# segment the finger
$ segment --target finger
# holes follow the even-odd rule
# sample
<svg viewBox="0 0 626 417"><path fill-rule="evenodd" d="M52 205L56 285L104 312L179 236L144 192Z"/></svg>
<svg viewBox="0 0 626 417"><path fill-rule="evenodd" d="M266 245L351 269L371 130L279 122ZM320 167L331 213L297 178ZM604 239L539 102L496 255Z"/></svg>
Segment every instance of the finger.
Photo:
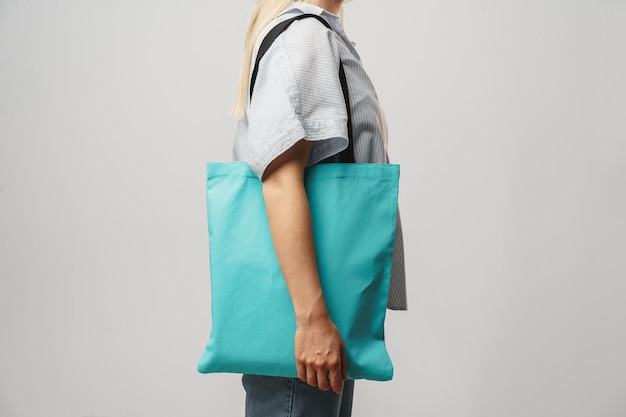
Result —
<svg viewBox="0 0 626 417"><path fill-rule="evenodd" d="M330 381L330 385L332 389L335 393L340 393L343 389L343 380L342 380L340 372L335 371L330 373L329 376Z"/></svg>
<svg viewBox="0 0 626 417"><path fill-rule="evenodd" d="M340 345L340 354L336 356L336 359L330 362L329 372L329 376L330 384L334 392L339 393L342 391L343 387L342 373L343 361L343 345Z"/></svg>
<svg viewBox="0 0 626 417"><path fill-rule="evenodd" d="M346 350L345 345L342 344L341 355L341 376L342 380L347 380L347 363L348 365Z"/></svg>
<svg viewBox="0 0 626 417"><path fill-rule="evenodd" d="M315 387L317 387L318 383L317 377L317 373L315 369L311 367L307 367L306 372L306 381L308 385Z"/></svg>
<svg viewBox="0 0 626 417"><path fill-rule="evenodd" d="M298 378L304 382L307 382L306 376L307 374L305 365L301 363L297 363L297 370Z"/></svg>
<svg viewBox="0 0 626 417"><path fill-rule="evenodd" d="M317 384L318 388L324 391L328 391L330 388L331 384L329 380L329 375L327 370L320 369L317 373Z"/></svg>

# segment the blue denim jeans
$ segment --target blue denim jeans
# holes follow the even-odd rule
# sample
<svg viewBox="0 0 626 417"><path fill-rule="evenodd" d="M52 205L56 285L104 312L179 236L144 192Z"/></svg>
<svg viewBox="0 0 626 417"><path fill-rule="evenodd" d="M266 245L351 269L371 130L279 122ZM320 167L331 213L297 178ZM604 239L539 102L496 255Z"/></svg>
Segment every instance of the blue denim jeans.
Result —
<svg viewBox="0 0 626 417"><path fill-rule="evenodd" d="M345 381L343 390L340 394L336 394L332 390L324 391L309 385L297 378L291 378L249 375L245 374L241 379L246 393L245 417L351 417L354 383L353 379Z"/></svg>

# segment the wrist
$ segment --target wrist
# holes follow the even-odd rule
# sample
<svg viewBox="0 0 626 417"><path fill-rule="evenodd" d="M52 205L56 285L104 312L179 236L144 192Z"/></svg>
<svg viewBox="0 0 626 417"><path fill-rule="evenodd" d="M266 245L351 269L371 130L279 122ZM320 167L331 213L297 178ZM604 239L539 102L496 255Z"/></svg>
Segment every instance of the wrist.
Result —
<svg viewBox="0 0 626 417"><path fill-rule="evenodd" d="M323 298L321 298L311 303L306 306L300 306L295 310L296 316L296 325L299 327L305 327L313 325L320 322L326 321L330 319L328 311Z"/></svg>

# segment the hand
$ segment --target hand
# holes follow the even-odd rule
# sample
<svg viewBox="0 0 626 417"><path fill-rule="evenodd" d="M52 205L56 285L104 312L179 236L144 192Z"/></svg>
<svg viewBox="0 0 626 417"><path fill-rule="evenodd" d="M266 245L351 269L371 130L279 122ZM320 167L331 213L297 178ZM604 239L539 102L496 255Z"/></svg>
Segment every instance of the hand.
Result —
<svg viewBox="0 0 626 417"><path fill-rule="evenodd" d="M295 337L295 354L299 379L311 385L326 391L330 388L337 393L341 392L343 388L343 381L347 379L346 369L347 365L345 346L340 334L336 327L327 315L303 322L298 322Z"/></svg>

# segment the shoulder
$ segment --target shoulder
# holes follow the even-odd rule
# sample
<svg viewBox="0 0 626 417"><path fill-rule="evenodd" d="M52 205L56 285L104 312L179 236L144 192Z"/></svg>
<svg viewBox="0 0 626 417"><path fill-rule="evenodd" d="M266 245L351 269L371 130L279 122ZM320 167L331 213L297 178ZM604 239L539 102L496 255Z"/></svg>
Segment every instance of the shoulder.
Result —
<svg viewBox="0 0 626 417"><path fill-rule="evenodd" d="M283 34L283 41L286 48L290 55L295 53L304 54L316 54L331 53L338 58L337 38L335 34L332 30L316 19L311 17L293 22L287 30Z"/></svg>
<svg viewBox="0 0 626 417"><path fill-rule="evenodd" d="M274 41L265 54L269 56L282 56L289 59L293 64L297 64L303 61L307 64L311 64L315 59L326 58L338 63L339 59L339 51L337 35L329 28L317 19L312 17L302 19L293 21ZM262 31L255 47L255 57L263 40L274 28L283 22L297 16L297 14L289 14L278 18Z"/></svg>
<svg viewBox="0 0 626 417"><path fill-rule="evenodd" d="M322 17L316 18L312 16L303 19L295 20L285 32L288 36L295 37L306 37L316 39L316 38L325 39L330 39L333 32L332 30L318 19L323 19Z"/></svg>
<svg viewBox="0 0 626 417"><path fill-rule="evenodd" d="M255 102L266 100L271 104L281 100L292 107L299 116L305 117L321 106L338 111L345 107L339 77L339 65L340 61L339 48L336 44L335 33L314 17L294 21L275 39L275 33L269 38L274 40L259 61L255 72L256 78L254 98ZM271 32L273 28L290 18L288 17L276 19L264 32Z"/></svg>

